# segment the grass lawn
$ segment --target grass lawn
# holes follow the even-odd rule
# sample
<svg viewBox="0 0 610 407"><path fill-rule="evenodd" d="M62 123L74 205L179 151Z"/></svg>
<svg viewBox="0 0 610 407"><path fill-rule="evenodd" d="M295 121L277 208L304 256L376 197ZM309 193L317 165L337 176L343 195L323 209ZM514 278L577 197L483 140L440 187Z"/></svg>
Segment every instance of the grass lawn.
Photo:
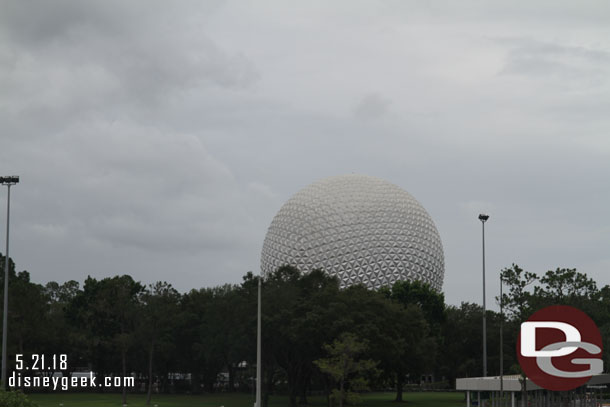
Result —
<svg viewBox="0 0 610 407"><path fill-rule="evenodd" d="M359 407L395 407L399 405L418 407L458 407L464 405L464 393L422 392L416 393L404 393L405 404L393 403L394 393L371 393L363 396L363 402ZM150 406L168 407L252 407L254 400L251 395L240 394L192 395L154 395ZM29 398L41 407L70 407L122 407L120 394L74 393L61 393L37 394L30 394ZM145 407L145 395L128 395L128 407ZM286 397L277 396L270 399L270 407L288 407L289 403ZM322 397L310 397L309 402L311 407L326 407L326 400Z"/></svg>

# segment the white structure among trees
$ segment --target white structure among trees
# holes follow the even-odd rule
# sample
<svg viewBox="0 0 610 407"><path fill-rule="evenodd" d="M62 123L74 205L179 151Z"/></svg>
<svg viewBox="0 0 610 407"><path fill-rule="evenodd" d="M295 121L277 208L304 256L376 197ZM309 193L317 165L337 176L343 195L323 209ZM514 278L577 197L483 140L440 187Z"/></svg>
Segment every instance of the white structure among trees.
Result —
<svg viewBox="0 0 610 407"><path fill-rule="evenodd" d="M309 185L298 192L284 204L271 223L264 242L261 259L261 269L264 274L269 273L281 266L290 264L305 272L319 268L339 278L342 287L360 283L375 289L399 280L418 280L428 283L435 289L441 291L444 273L444 259L441 239L433 221L421 204L400 187L375 177L356 175L345 175L326 178Z"/></svg>

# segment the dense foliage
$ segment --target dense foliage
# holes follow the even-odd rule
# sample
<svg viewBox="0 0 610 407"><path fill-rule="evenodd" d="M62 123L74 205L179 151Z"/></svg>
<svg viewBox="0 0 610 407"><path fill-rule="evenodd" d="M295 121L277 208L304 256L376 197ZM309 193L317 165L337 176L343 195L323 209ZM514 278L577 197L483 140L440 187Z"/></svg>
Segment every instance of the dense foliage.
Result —
<svg viewBox="0 0 610 407"><path fill-rule="evenodd" d="M0 406L5 407L38 407L35 403L28 399L28 397L20 391L4 391L0 388Z"/></svg>
<svg viewBox="0 0 610 407"><path fill-rule="evenodd" d="M147 393L149 401L152 392L183 392L194 393L224 391L252 392L255 384L257 290L259 277L248 272L241 284L191 290L183 295L166 282L157 282L147 287L126 275L98 280L89 276L82 286L77 282L34 284L26 271L17 273L11 261L9 308L9 375L15 369L15 354L23 354L27 363L31 354L68 355L67 375L80 371L94 371L97 376L132 376L136 378L135 391ZM263 304L263 402L271 392L288 394L292 406L307 402L307 396L313 392L341 402L351 400L350 390L394 388L398 402L406 385L452 388L456 377L480 376L482 369L481 306L464 302L458 307L445 305L443 295L418 282L400 282L376 292L357 285L341 290L336 279L319 270L304 274L286 265L262 280ZM514 350L519 324L538 308L554 304L573 305L588 313L599 326L606 341L610 338L610 287L598 288L593 280L573 269L556 269L539 276L515 265L501 271L505 289L502 301L505 315L487 310L488 338L488 370L491 375L499 373L499 324L504 323L504 373L519 373ZM0 255L0 284L3 279L4 260ZM352 363L352 370L336 361ZM39 373L29 370L21 375Z"/></svg>

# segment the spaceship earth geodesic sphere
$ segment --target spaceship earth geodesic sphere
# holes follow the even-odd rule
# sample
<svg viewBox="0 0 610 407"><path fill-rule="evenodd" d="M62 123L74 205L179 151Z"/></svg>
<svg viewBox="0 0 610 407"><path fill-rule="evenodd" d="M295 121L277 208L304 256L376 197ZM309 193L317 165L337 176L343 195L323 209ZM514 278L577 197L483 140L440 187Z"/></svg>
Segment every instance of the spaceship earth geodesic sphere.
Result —
<svg viewBox="0 0 610 407"><path fill-rule="evenodd" d="M432 219L420 203L400 187L378 178L359 175L346 175L326 178L309 185L298 192L285 203L274 218L266 234L261 255L261 268L264 275L284 265L292 265L305 272L319 268L339 278L341 287L360 283L375 289L402 280L418 280L428 283L436 290L441 291L444 274L444 259L441 239Z"/></svg>

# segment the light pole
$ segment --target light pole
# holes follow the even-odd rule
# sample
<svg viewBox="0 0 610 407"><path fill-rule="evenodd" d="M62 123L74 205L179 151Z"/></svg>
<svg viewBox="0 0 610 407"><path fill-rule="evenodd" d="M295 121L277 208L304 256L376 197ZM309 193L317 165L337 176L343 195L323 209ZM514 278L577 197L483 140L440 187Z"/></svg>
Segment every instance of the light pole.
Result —
<svg viewBox="0 0 610 407"><path fill-rule="evenodd" d="M502 272L500 272L500 314L501 318L500 323L500 392L501 402L504 406L503 391L503 317L504 319L503 312L503 283Z"/></svg>
<svg viewBox="0 0 610 407"><path fill-rule="evenodd" d="M261 381L262 377L261 360L261 295L262 279L262 275L260 275L258 281L258 290L257 313L257 370L256 393L256 402L255 407L261 407Z"/></svg>
<svg viewBox="0 0 610 407"><path fill-rule="evenodd" d="M482 323L483 331L483 377L487 377L487 356L486 333L486 311L485 278L485 230L484 226L486 221L489 219L489 215L484 214L480 214L478 217L482 224L482 263L483 297L483 325Z"/></svg>
<svg viewBox="0 0 610 407"><path fill-rule="evenodd" d="M0 176L0 184L7 186L7 208L6 231L6 239L5 264L4 269L5 273L4 280L4 296L2 340L2 361L1 370L0 385L4 390L6 387L7 341L8 300L9 263L9 234L10 212L10 190L11 186L16 184L20 181L18 176Z"/></svg>

